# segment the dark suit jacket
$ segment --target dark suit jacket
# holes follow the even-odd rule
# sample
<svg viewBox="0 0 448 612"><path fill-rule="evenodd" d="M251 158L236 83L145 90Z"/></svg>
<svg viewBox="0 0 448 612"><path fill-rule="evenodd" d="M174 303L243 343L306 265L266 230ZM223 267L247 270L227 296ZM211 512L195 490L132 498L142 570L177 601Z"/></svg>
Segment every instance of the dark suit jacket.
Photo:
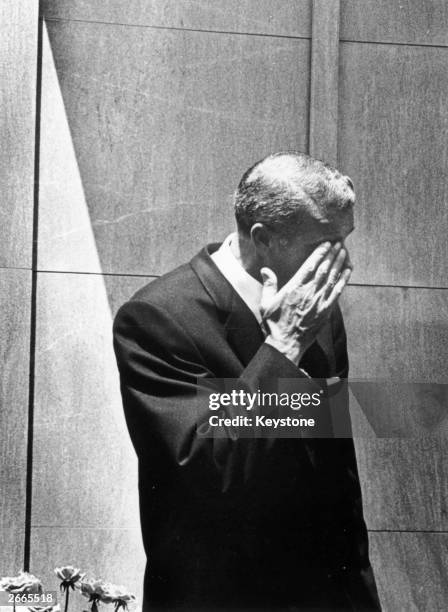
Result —
<svg viewBox="0 0 448 612"><path fill-rule="evenodd" d="M114 323L114 344L119 368L124 408L130 435L139 459L139 485L142 534L148 561L145 577L144 609L221 609L380 610L370 564L353 443L352 439L247 439L203 438L196 436L196 429L211 415L196 393L198 385L214 378L235 378L251 390L261 389L267 380L304 377L300 370L275 349L265 344L255 317L219 271L209 254L220 245L209 245L191 261L142 288L119 310ZM313 377L348 376L345 330L338 307L332 315L329 333L307 351L301 364Z"/></svg>

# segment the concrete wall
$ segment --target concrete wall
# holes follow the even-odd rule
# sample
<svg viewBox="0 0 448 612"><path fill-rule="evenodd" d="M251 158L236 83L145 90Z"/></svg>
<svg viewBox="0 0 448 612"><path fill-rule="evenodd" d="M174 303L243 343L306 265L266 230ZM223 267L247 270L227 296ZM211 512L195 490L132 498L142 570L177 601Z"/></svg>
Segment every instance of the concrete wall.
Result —
<svg viewBox="0 0 448 612"><path fill-rule="evenodd" d="M343 303L350 343L352 377L446 383L447 297L446 192L448 61L447 9L444 1L344 0L147 1L45 0L41 8L45 20L39 45L36 13L29 2L10 3L7 55L15 69L0 64L5 76L7 150L0 153L0 167L9 171L7 200L3 212L0 279L5 295L0 323L2 331L2 441L7 439L2 468L7 494L3 498L1 531L5 536L1 570L9 574L24 561L53 588L52 565L74 562L95 575L126 584L140 594L144 559L139 532L135 458L125 428L111 343L111 323L116 308L142 284L191 257L204 243L221 239L232 227L231 195L244 169L272 150L296 148L336 161L353 178L358 196L356 232L348 242L356 269ZM378 439L375 412L369 422L355 423L356 443L373 559L385 610L444 610L448 599L445 575L447 528L446 450L442 438ZM383 398L390 410L405 410L410 397L400 394ZM36 153L38 193L33 192ZM35 130L36 84L39 122ZM436 410L445 408L439 397Z"/></svg>

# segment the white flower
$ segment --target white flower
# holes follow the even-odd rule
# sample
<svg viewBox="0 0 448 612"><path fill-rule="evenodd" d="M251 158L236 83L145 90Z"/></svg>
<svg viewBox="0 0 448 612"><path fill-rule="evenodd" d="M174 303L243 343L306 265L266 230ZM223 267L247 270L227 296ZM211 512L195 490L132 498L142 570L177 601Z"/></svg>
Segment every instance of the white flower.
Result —
<svg viewBox="0 0 448 612"><path fill-rule="evenodd" d="M81 580L80 588L82 595L89 599L89 601L96 601L100 600L103 601L104 592L104 588L106 584L103 580L90 579L86 580Z"/></svg>
<svg viewBox="0 0 448 612"><path fill-rule="evenodd" d="M70 565L59 568L55 568L55 573L61 581L61 590L67 590L70 586L73 590L75 587L77 582L78 582L84 578L85 574L81 574L81 570Z"/></svg>
<svg viewBox="0 0 448 612"><path fill-rule="evenodd" d="M135 596L129 592L129 590L124 586L107 583L104 587L105 595L107 599L107 602L104 598L105 603L113 603L115 604L115 608L117 611L121 607L125 610L129 604L135 602L136 600Z"/></svg>
<svg viewBox="0 0 448 612"><path fill-rule="evenodd" d="M60 612L60 606L61 605L57 604L56 605L42 606L38 606L30 607L27 609L31 612Z"/></svg>
<svg viewBox="0 0 448 612"><path fill-rule="evenodd" d="M5 577L1 579L0 586L2 589L14 594L33 593L42 594L42 584L40 580L30 573L21 571L20 574L15 577Z"/></svg>

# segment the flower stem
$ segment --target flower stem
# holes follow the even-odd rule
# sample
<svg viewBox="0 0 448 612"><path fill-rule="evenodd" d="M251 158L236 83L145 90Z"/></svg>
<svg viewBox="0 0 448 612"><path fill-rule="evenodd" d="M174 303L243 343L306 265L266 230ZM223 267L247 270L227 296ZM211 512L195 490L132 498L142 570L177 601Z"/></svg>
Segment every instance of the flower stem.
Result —
<svg viewBox="0 0 448 612"><path fill-rule="evenodd" d="M69 595L69 587L67 587L65 591L66 596L65 601L65 605L64 612L66 612L68 611Z"/></svg>

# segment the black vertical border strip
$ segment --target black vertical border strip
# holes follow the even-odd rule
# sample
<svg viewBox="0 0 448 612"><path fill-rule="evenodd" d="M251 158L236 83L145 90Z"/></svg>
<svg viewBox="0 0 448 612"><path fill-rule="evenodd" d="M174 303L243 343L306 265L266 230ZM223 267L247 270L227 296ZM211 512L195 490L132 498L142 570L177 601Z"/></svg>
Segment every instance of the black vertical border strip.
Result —
<svg viewBox="0 0 448 612"><path fill-rule="evenodd" d="M37 317L37 291L38 247L39 187L40 159L41 97L42 85L42 51L43 19L39 10L37 41L36 89L35 112L35 135L33 205L32 256L31 302L30 325L30 349L29 372L28 421L27 450L26 477L25 524L24 547L24 571L30 571L31 541L32 503L33 471L33 448L34 424L35 376L36 323Z"/></svg>

